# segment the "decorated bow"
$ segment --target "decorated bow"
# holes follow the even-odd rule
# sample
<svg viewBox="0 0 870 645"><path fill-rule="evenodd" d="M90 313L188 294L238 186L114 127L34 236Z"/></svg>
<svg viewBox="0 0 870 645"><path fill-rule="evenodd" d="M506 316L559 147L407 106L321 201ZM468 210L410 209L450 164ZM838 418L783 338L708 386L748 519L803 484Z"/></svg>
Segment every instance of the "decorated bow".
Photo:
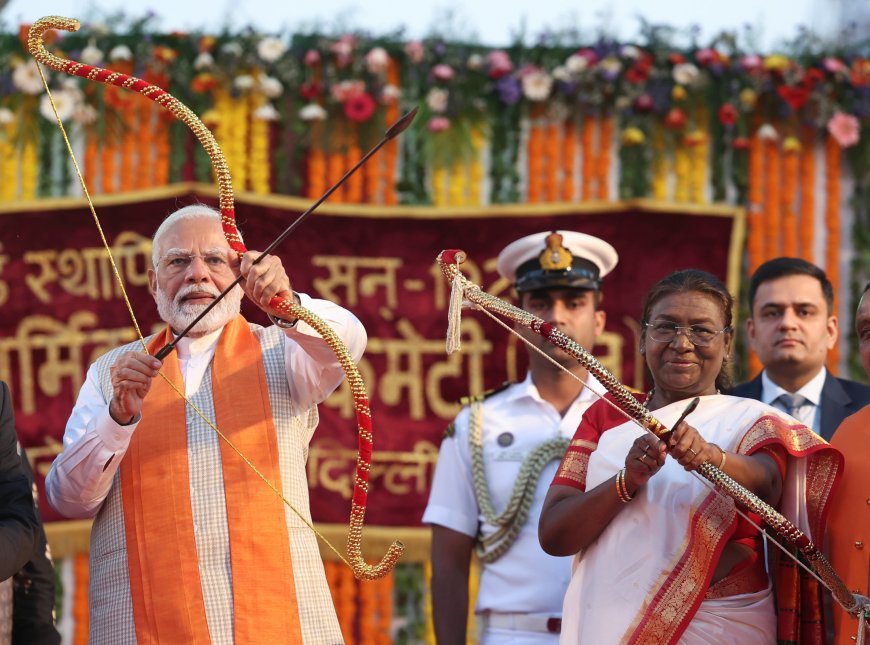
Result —
<svg viewBox="0 0 870 645"><path fill-rule="evenodd" d="M75 31L81 26L78 20L54 16L40 18L31 26L28 37L28 49L37 61L56 71L138 92L167 110L190 128L209 156L213 164L219 187L219 202L223 232L232 250L240 256L247 252L236 227L232 184L229 169L219 145L210 131L191 110L163 89L136 77L57 57L46 50L43 40L44 33L51 29ZM302 320L318 332L335 354L346 376L353 397L358 433L358 453L347 541L347 561L358 579L371 580L381 578L390 571L404 551L404 546L398 541L393 542L380 562L374 565L366 563L361 553L362 530L367 501L368 485L373 446L373 431L370 409L364 383L348 350L336 333L319 317L297 304L294 299L275 296L269 304L285 318ZM273 484L263 479L277 494L281 495ZM248 465L256 469L249 460L239 453ZM212 426L225 441L229 441L218 429ZM282 494L283 501L299 514Z"/></svg>
<svg viewBox="0 0 870 645"><path fill-rule="evenodd" d="M463 298L485 310L533 331L574 358L593 375L616 400L616 405L627 417L667 442L671 431L647 410L616 377L603 367L600 362L585 349L551 324L486 292L463 276L458 266L467 259L465 252L458 250L444 250L439 254L437 261L443 274L452 284L449 314L448 351L458 350L458 319ZM870 598L851 592L820 551L801 530L776 510L712 464L706 463L697 468L700 475L725 492L739 504L758 515L779 535L800 552L840 605L849 613L862 615L870 606Z"/></svg>

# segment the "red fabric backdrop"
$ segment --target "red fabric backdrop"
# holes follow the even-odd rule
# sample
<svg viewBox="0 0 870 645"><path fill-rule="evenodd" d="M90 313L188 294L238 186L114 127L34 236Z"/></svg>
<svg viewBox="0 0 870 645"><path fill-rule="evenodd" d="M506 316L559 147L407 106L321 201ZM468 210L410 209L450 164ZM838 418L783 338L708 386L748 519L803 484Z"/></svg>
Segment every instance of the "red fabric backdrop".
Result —
<svg viewBox="0 0 870 645"><path fill-rule="evenodd" d="M443 248L461 248L469 254L469 276L490 293L511 297L509 286L494 272L495 257L501 248L522 235L556 228L577 230L607 239L619 251L620 263L605 281L606 336L596 352L629 386L644 387L635 349L641 300L650 283L676 269L692 267L708 270L724 279L737 275L742 217L738 211L719 210L685 213L642 205L605 205L598 209L587 207L523 210L517 207L449 212L399 207L389 210L338 208L317 212L278 249L296 290L333 300L353 311L364 322L370 341L360 367L371 397L375 431L375 467L367 521L376 525L417 525L424 507L440 438L461 396L497 386L508 378L523 377L525 350L501 328L480 314L465 313L463 355L445 356L444 345L448 288L433 262ZM43 476L60 445L64 426L88 364L103 351L136 337L87 207L41 201L20 212L0 212L0 375L12 388L19 435ZM177 186L174 193L155 193L124 202L105 200L97 210L144 335L160 323L144 280L150 257L150 237L166 213L194 201L215 204L212 190ZM321 407L321 422L309 456L308 475L314 516L317 521L346 522L356 441L348 394L343 387ZM238 221L248 247L261 250L307 206L299 200L270 199L237 202ZM243 307L250 320L267 322L257 308ZM45 519L59 519L44 504Z"/></svg>

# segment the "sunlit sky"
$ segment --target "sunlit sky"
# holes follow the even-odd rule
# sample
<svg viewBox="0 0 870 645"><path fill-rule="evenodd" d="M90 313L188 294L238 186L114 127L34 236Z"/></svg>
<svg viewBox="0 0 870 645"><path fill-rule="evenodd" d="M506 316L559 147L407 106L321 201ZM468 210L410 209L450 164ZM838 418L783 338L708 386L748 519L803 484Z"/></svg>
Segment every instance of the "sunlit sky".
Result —
<svg viewBox="0 0 870 645"><path fill-rule="evenodd" d="M289 31L316 26L329 31L364 29L376 34L387 34L404 27L407 37L418 38L427 35L434 28L444 35L473 39L491 45L509 44L517 33L523 33L530 42L545 31L577 27L581 34L594 36L602 27L611 35L625 39L637 34L640 16L652 23L662 23L681 29L688 35L694 26L702 42L724 29L743 31L750 26L760 47L768 51L797 36L801 25L828 32L832 30L846 0L730 0L726 2L689 2L682 0L621 1L617 0L474 0L470 2L371 0L318 0L314 2L262 0L146 0L140 3L112 0L9 0L0 17L6 24L32 21L44 15L56 14L85 19L99 19L123 11L137 16L150 10L157 14L160 27L167 30L218 29L225 25L237 28L250 25L267 32Z"/></svg>

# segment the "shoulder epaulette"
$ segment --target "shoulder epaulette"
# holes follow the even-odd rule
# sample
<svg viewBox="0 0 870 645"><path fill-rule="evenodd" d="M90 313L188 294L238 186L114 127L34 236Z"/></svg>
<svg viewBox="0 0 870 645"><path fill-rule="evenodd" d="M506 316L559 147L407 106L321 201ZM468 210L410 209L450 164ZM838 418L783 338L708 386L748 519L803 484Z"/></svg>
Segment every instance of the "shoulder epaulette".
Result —
<svg viewBox="0 0 870 645"><path fill-rule="evenodd" d="M468 395L460 398L459 401L460 405L465 406L480 402L506 389L514 383L507 381L500 386L474 395Z"/></svg>

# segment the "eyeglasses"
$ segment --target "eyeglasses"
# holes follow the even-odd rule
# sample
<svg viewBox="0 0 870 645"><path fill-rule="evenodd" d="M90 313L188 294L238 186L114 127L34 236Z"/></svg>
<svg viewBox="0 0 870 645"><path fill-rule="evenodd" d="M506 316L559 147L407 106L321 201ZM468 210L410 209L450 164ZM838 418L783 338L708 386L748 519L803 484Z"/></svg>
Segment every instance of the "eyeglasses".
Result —
<svg viewBox="0 0 870 645"><path fill-rule="evenodd" d="M158 268L163 268L167 274L174 275L186 272L195 257L202 260L210 272L214 274L225 274L231 272L229 262L226 255L218 253L210 253L205 255L193 254L171 254L161 257L158 261Z"/></svg>
<svg viewBox="0 0 870 645"><path fill-rule="evenodd" d="M647 330L648 335L652 340L662 343L669 343L673 341L679 333L683 333L686 337L693 345L701 347L710 346L717 336L725 332L730 332L732 329L729 325L720 330L713 330L701 325L679 326L674 323L669 321L661 320L643 324Z"/></svg>

